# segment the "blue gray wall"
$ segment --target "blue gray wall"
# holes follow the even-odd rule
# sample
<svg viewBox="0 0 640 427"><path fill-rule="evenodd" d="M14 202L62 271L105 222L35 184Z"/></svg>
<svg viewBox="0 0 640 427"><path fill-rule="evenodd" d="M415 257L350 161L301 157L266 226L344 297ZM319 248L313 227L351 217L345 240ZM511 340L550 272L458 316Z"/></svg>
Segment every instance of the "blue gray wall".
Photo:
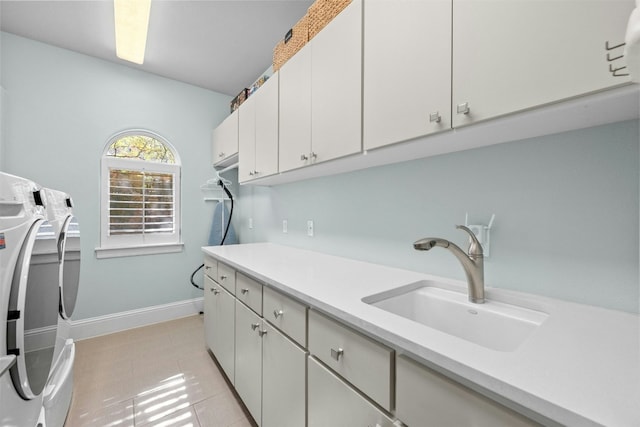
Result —
<svg viewBox="0 0 640 427"><path fill-rule="evenodd" d="M411 243L421 237L444 237L466 248L467 237L453 225L463 223L467 212L471 223L487 223L492 214L496 215L491 237L491 254L485 265L487 286L506 288L637 313L639 304L639 157L640 130L637 120L444 155L339 175L271 187L241 187L240 215L237 225L242 242L269 241L464 280L464 274L457 260L447 251L416 252ZM315 237L306 237L307 219L314 219ZM288 220L288 234L282 232L282 219ZM254 229L247 228L250 216L254 222Z"/></svg>
<svg viewBox="0 0 640 427"><path fill-rule="evenodd" d="M640 171L639 124L632 121L445 155L339 175L271 187L243 186L234 190L240 195L234 222L242 242L268 241L461 279L464 275L456 260L446 250L418 253L411 248L412 241L425 236L445 237L464 247L467 238L453 226L464 221L466 211L472 222L485 222L495 213L491 255L486 264L487 285L513 289L622 310L638 312L639 300ZM30 178L44 185L72 193L83 228L81 290L76 320L202 296L187 283L190 272L202 262L201 246L206 244L214 204L203 202L199 186L212 176L210 132L228 113L229 97L125 67L2 33L0 83L4 89L2 170ZM183 162L183 237L186 251L177 254L96 260L93 249L99 244L99 158L111 134L131 127L146 128L164 136L177 148ZM306 237L306 220L314 219L316 236ZM288 219L288 234L282 234L282 219ZM254 228L248 229L248 218L253 218Z"/></svg>
<svg viewBox="0 0 640 427"><path fill-rule="evenodd" d="M203 202L199 187L214 173L209 161L211 157L211 131L227 114L230 97L126 67L29 40L6 33L1 33L1 85L5 90L3 115L4 151L2 170L31 179L44 186L60 189L71 194L76 204L75 212L82 226L82 256L81 285L75 320L201 297L203 293L189 285L188 276L202 261L201 246L206 245L214 204ZM177 149L183 163L182 184L183 199L182 208L184 252L172 254L96 260L94 250L99 244L100 205L99 201L100 161L105 145L113 134L130 128L144 128L162 135Z"/></svg>

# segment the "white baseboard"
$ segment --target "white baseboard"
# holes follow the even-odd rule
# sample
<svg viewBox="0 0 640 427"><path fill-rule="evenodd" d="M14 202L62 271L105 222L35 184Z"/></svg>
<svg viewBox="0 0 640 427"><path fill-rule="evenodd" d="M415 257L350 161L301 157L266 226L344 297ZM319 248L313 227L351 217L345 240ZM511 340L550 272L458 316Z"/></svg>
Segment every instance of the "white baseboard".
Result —
<svg viewBox="0 0 640 427"><path fill-rule="evenodd" d="M203 310L203 297L193 299L128 311L97 317L72 321L71 332L71 337L75 340L80 340L121 331L197 314Z"/></svg>

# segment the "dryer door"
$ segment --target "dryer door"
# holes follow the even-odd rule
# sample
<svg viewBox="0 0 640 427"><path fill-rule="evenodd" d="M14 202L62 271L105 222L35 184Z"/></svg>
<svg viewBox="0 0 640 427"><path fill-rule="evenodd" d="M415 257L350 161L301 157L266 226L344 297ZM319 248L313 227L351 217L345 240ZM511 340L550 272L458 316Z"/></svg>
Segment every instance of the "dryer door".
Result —
<svg viewBox="0 0 640 427"><path fill-rule="evenodd" d="M11 369L11 378L18 393L25 399L32 399L41 394L48 378L53 359L58 313L58 301L57 296L59 285L60 258L57 246L56 235L48 222L38 218L33 224L22 246L12 280L7 325L7 353L16 355L16 363Z"/></svg>
<svg viewBox="0 0 640 427"><path fill-rule="evenodd" d="M62 278L60 284L60 315L65 319L70 319L75 309L76 302L79 285L80 269L80 231L78 222L76 217L70 215L65 222L60 236L62 259Z"/></svg>

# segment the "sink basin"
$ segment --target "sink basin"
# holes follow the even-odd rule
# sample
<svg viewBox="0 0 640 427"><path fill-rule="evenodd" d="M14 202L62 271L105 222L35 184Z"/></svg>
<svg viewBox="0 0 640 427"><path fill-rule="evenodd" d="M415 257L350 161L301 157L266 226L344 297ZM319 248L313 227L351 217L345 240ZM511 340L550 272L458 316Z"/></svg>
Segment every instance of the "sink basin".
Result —
<svg viewBox="0 0 640 427"><path fill-rule="evenodd" d="M421 281L363 298L363 302L407 319L493 350L508 352L516 350L548 317L547 313L519 306L496 301L488 300L483 304L476 304L469 302L467 293L449 289L435 281Z"/></svg>

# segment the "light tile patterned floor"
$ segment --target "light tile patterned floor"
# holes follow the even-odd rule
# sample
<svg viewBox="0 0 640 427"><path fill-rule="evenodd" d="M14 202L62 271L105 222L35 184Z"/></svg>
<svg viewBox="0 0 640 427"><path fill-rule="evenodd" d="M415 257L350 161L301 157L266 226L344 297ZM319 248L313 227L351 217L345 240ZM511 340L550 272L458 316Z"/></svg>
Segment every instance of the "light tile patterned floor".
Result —
<svg viewBox="0 0 640 427"><path fill-rule="evenodd" d="M245 413L209 354L205 348L202 315L198 315L76 342L76 360L74 370L74 393L71 408L64 427L130 427L134 426L181 427L250 427L255 426Z"/></svg>

